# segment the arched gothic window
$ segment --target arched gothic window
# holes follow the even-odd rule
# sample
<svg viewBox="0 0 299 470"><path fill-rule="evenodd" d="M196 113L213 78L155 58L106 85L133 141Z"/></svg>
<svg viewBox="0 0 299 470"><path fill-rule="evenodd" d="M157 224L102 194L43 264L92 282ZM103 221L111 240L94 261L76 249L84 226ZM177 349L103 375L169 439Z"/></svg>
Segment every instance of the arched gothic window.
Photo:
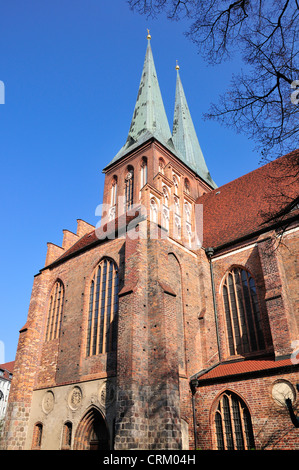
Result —
<svg viewBox="0 0 299 470"><path fill-rule="evenodd" d="M242 399L234 393L227 391L221 395L215 413L214 420L217 445L217 450L247 450L254 449L255 445L250 414L246 405Z"/></svg>
<svg viewBox="0 0 299 470"><path fill-rule="evenodd" d="M115 176L112 181L111 188L111 201L109 215L109 220L113 220L115 218L116 212L117 193L117 177Z"/></svg>
<svg viewBox="0 0 299 470"><path fill-rule="evenodd" d="M90 286L89 301L89 309L87 335L86 355L88 356L106 353L116 349L116 326L118 310L118 272L116 264L112 260L105 258L100 263L95 270Z"/></svg>
<svg viewBox="0 0 299 470"><path fill-rule="evenodd" d="M117 195L117 177L115 176L112 181L111 188L111 206L115 206L116 205Z"/></svg>
<svg viewBox="0 0 299 470"><path fill-rule="evenodd" d="M167 230L169 230L169 193L167 188L164 186L162 187L163 196L163 200L162 217L162 226Z"/></svg>
<svg viewBox="0 0 299 470"><path fill-rule="evenodd" d="M179 199L175 194L174 199L174 235L178 238L182 237L181 236L181 223L180 208L180 204Z"/></svg>
<svg viewBox="0 0 299 470"><path fill-rule="evenodd" d="M174 202L175 214L176 214L180 216L180 204L179 200L177 196L174 196Z"/></svg>
<svg viewBox="0 0 299 470"><path fill-rule="evenodd" d="M188 179L186 178L185 177L184 184L184 189L187 194L190 194L190 183Z"/></svg>
<svg viewBox="0 0 299 470"><path fill-rule="evenodd" d="M61 322L63 310L64 296L64 288L62 283L59 279L55 284L53 288L51 293L48 312L48 316L46 334L46 341L50 341L50 340L58 338L60 333Z"/></svg>
<svg viewBox="0 0 299 470"><path fill-rule="evenodd" d="M32 449L35 450L39 450L41 447L42 435L43 427L42 423L36 423L34 427L33 434L32 445Z"/></svg>
<svg viewBox="0 0 299 470"><path fill-rule="evenodd" d="M253 278L247 270L239 267L232 269L226 276L223 286L223 295L225 314L227 332L229 351L230 355L244 354L265 349L265 345L261 322L260 312L255 283Z"/></svg>
<svg viewBox="0 0 299 470"><path fill-rule="evenodd" d="M71 449L72 431L72 423L70 422L66 422L64 425L63 429L62 442L62 449L65 450L69 450Z"/></svg>
<svg viewBox="0 0 299 470"><path fill-rule="evenodd" d="M165 185L164 187L163 185L162 189L163 197L163 202L164 206L168 207L169 205L169 195L168 190Z"/></svg>
<svg viewBox="0 0 299 470"><path fill-rule="evenodd" d="M163 174L164 174L165 163L163 159L161 157L159 160L159 172Z"/></svg>
<svg viewBox="0 0 299 470"><path fill-rule="evenodd" d="M192 234L191 215L191 206L187 201L184 203L185 215L185 222L186 238L188 239L190 247L191 245Z"/></svg>
<svg viewBox="0 0 299 470"><path fill-rule="evenodd" d="M174 220L174 234L176 237L177 238L181 238L181 218L179 216L175 215Z"/></svg>
<svg viewBox="0 0 299 470"><path fill-rule="evenodd" d="M147 158L145 157L143 157L141 165L141 180L140 189L144 187L143 186L147 184Z"/></svg>
<svg viewBox="0 0 299 470"><path fill-rule="evenodd" d="M150 220L153 222L157 223L158 221L158 208L157 203L155 199L156 198L151 198L150 203Z"/></svg>
<svg viewBox="0 0 299 470"><path fill-rule="evenodd" d="M177 196L178 192L178 186L179 184L178 179L176 175L173 175L174 191Z"/></svg>
<svg viewBox="0 0 299 470"><path fill-rule="evenodd" d="M125 209L127 210L131 208L133 204L134 186L134 169L132 166L128 166L127 173L125 179Z"/></svg>

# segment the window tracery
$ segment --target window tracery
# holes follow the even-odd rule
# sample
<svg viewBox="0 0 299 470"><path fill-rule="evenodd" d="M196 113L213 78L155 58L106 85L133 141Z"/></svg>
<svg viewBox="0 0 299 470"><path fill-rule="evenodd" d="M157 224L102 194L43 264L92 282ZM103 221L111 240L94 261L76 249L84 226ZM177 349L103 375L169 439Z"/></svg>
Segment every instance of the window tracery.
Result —
<svg viewBox="0 0 299 470"><path fill-rule="evenodd" d="M52 290L50 297L48 313L47 325L46 332L46 341L50 341L50 340L58 338L60 334L61 322L63 312L64 296L64 288L62 282L59 280L57 280Z"/></svg>
<svg viewBox="0 0 299 470"><path fill-rule="evenodd" d="M131 166L129 166L128 169L125 179L125 209L128 210L133 206L134 188L134 168Z"/></svg>
<svg viewBox="0 0 299 470"><path fill-rule="evenodd" d="M249 353L255 351L263 350L265 345L261 321L260 311L256 288L254 279L248 271L240 267L232 268L226 276L222 289L228 342L229 350L230 355L243 354Z"/></svg>
<svg viewBox="0 0 299 470"><path fill-rule="evenodd" d="M105 258L100 262L95 271L90 285L89 302L89 308L87 334L86 355L88 356L106 353L116 349L116 323L118 311L118 272L116 264L111 259Z"/></svg>
<svg viewBox="0 0 299 470"><path fill-rule="evenodd" d="M254 449L255 445L250 414L246 405L242 399L232 392L226 391L220 397L217 408L215 412L214 419L217 447L218 450L245 450Z"/></svg>
<svg viewBox="0 0 299 470"><path fill-rule="evenodd" d="M144 157L142 160L141 167L141 171L140 176L141 180L140 185L140 189L142 189L147 183L147 159Z"/></svg>

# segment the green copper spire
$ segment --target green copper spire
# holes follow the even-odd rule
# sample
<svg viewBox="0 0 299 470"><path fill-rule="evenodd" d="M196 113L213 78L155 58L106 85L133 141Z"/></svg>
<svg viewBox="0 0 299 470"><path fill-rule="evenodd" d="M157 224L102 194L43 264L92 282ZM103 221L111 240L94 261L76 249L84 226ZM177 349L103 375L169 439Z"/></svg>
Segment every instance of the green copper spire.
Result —
<svg viewBox="0 0 299 470"><path fill-rule="evenodd" d="M111 162L108 166L118 160L134 148L152 137L154 137L173 151L172 137L163 103L154 63L150 41L151 37L148 31L148 42L144 64L135 107L127 140L125 144Z"/></svg>
<svg viewBox="0 0 299 470"><path fill-rule="evenodd" d="M181 160L190 168L194 171L205 181L214 188L218 187L212 179L207 167L196 133L191 116L183 88L179 73L179 65L176 66L177 74L175 104L172 136L175 149L179 152Z"/></svg>

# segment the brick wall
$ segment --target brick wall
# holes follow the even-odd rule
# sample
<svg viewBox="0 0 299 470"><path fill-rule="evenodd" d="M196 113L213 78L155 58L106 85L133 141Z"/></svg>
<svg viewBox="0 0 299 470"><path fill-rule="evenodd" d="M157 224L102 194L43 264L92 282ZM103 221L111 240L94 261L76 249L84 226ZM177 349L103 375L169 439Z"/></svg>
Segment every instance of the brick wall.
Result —
<svg viewBox="0 0 299 470"><path fill-rule="evenodd" d="M213 384L208 384L197 389L196 398L197 436L199 449L206 450L217 449L214 419L214 412L221 394L227 390L234 392L243 399L249 410L251 417L256 448L264 450L299 450L298 428L295 428L290 419L287 409L276 404L272 397L272 386L278 380L286 380L291 382L294 386L299 380L299 372L297 371L263 376L232 380L228 378ZM299 407L295 403L295 409Z"/></svg>
<svg viewBox="0 0 299 470"><path fill-rule="evenodd" d="M115 422L115 449L180 449L182 445L182 419L189 428L189 446L194 449L192 404L189 380L195 374L221 360L236 359L242 356L231 357L228 350L222 291L223 278L233 266L242 266L250 272L256 284L266 346L263 353L279 357L292 352L291 342L298 338L299 321L298 304L298 245L295 237L298 232L287 235L279 250L271 251L271 233L219 252L212 260L216 303L216 316L213 301L210 265L204 250L192 251L147 219L139 222L138 230L147 236L138 238L133 227L122 238L100 242L59 263L48 265L64 253L74 243L93 228L85 222L78 219L77 235L64 230L63 248L49 243L45 269L35 277L26 326L21 329L10 395L5 433L5 444L8 449L23 449L25 444L32 405L33 393L51 387L61 387L116 376L117 398L109 423ZM213 410L220 393L229 389L240 395L247 404L252 417L256 443L259 448L297 448L298 436L292 426L286 411L276 408L271 395L272 384L278 378L289 379L294 385L299 381L298 372L280 374L214 382L199 388L195 398L198 447L205 449L214 448ZM106 171L103 202L110 204L111 179L116 175L118 179L118 195L124 196L124 181L128 163L135 167L134 202L149 205L149 196L152 190L157 198L161 197L162 181L167 182L173 194L172 169L181 179L178 195L182 204L186 196L192 203L209 188L155 141L144 145ZM117 351L86 358L86 346L90 284L94 270L104 256L112 257L119 269L119 303ZM45 337L51 289L58 278L64 285L64 305L60 338L46 342ZM143 156L148 157L148 186L140 192L140 163ZM183 183L185 176L190 180L190 195L184 194ZM157 172L160 157L166 164L164 175ZM217 342L216 317L218 322L220 351ZM159 236L151 239L153 226Z"/></svg>

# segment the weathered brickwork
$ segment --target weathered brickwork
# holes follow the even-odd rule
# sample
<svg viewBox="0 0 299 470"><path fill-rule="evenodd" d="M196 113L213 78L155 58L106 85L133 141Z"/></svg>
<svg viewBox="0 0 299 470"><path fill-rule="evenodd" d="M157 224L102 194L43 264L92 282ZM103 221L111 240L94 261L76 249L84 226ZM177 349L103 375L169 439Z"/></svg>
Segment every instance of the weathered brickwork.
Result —
<svg viewBox="0 0 299 470"><path fill-rule="evenodd" d="M289 173L299 159L298 150L218 188L210 175L199 145L178 71L172 134L169 127L159 88L148 34L148 46L134 113L126 143L104 169L105 176L101 224L97 228L78 218L76 234L64 229L61 247L49 242L44 267L35 275L27 321L20 333L2 442L2 449L76 450L103 449L127 450L248 449L299 449L299 369L298 208L285 205L298 198L298 182ZM279 233L283 220L285 232L280 240Z"/></svg>
<svg viewBox="0 0 299 470"><path fill-rule="evenodd" d="M221 359L226 360L229 358L228 343L226 335L226 328L224 307L222 291L222 287L225 276L230 269L235 266L239 266L243 267L249 271L255 280L258 294L258 300L262 318L262 322L266 346L266 352L269 353L273 352L272 338L273 332L270 328L265 301L265 285L258 249L257 243L252 244L247 247L243 245L244 250L236 253L232 252L217 256L212 260L217 307L217 312L219 324L219 332L221 348ZM242 250L240 246L238 250ZM217 362L218 358L214 361Z"/></svg>
<svg viewBox="0 0 299 470"><path fill-rule="evenodd" d="M283 243L273 250L275 231L269 230L216 249L210 258L206 252L206 246L190 249L185 239L175 236L171 215L169 230L163 225L161 217L154 221L150 217L150 198L154 196L159 204L163 203L162 184L168 184L170 199L177 197L181 203L182 226L184 222L184 200L194 208L197 198L211 189L154 139L143 146L107 170L104 191L104 203L110 204L112 181L116 176L119 194L124 197L124 181L129 165L134 166L134 202L147 208L146 216L133 209L130 217L121 216L122 205L113 221L104 220L106 235L110 235L114 223L118 231L117 236L99 240L92 226L79 219L77 234L64 230L62 248L49 243L45 267L35 276L26 326L21 328L2 447L9 449L31 449L37 423L43 427L40 449L87 449L99 444L112 449L216 449L215 411L221 394L226 391L233 392L243 400L251 416L255 446L262 449L298 449L298 430L291 421L287 408L277 405L272 396L272 386L278 379L288 381L294 389L293 407L297 414L298 400L296 385L299 381L298 363L290 363L299 328L298 297L298 231L295 223L283 236ZM223 285L228 273L237 266L245 270L254 278L265 344L262 350L251 351L246 355L230 353L223 292ZM95 269L104 258L112 259L117 266L118 280L117 349L95 355L86 355L91 307L91 287ZM46 336L52 291L58 279L63 285L64 298L59 337L48 340ZM210 379L205 378L211 368L234 363L254 365L252 371L222 372ZM145 186L140 186L140 166L143 157L148 159L148 180ZM259 360L269 360L271 371L264 366L259 368ZM181 183L176 188L172 177L174 173ZM187 177L191 189L186 193L184 183ZM71 428L71 438L66 438L66 430ZM164 162L163 173L159 165L162 157ZM288 357L289 363L279 367Z"/></svg>
<svg viewBox="0 0 299 470"><path fill-rule="evenodd" d="M263 319L263 327L266 345L266 354L273 354L278 356L288 355L292 350L292 342L298 338L297 320L298 310L298 279L295 260L298 256L298 236L296 231L285 234L283 241L278 247L269 237L252 238L251 243L233 246L233 249L220 252L213 260L213 267L220 341L220 354L223 361L231 360L227 347L226 327L222 291L222 285L225 274L234 266L241 266L247 269L255 279L259 300L259 304ZM247 405L251 416L256 448L263 449L299 449L298 431L291 421L287 408L276 404L271 394L273 384L279 380L286 380L292 385L295 392L299 377L298 366L298 361L282 371L277 369L277 373L260 371L249 376L245 374L243 379L237 377L232 380L228 377L220 377L211 381L201 381L196 393L196 412L197 446L201 449L217 449L215 422L215 409L221 394L227 390L235 393L243 399ZM214 359L215 365L219 359Z"/></svg>
<svg viewBox="0 0 299 470"><path fill-rule="evenodd" d="M299 450L298 428L295 428L290 419L287 409L279 405L273 400L271 392L273 384L279 380L286 380L295 385L299 379L298 367L297 371L281 372L274 375L270 373L265 373L257 377L245 377L241 380L237 378L233 380L227 378L216 383L208 383L197 388L195 403L197 419L196 427L197 431L197 443L198 449L204 450L211 449L217 449L217 445L215 427L215 412L218 402L218 400L222 393L229 390L235 393L244 400L250 412L252 422L255 444L255 449L266 450L286 450L290 449Z"/></svg>

